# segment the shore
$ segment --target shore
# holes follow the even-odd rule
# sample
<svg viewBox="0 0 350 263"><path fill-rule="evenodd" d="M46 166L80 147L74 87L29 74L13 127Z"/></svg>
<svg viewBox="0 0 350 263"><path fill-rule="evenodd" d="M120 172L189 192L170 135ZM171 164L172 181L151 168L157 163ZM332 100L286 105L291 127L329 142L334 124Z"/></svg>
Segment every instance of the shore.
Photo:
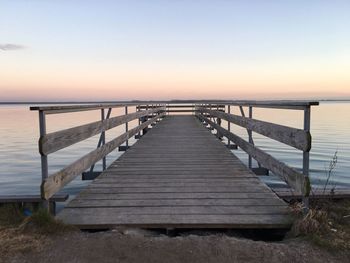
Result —
<svg viewBox="0 0 350 263"><path fill-rule="evenodd" d="M75 231L56 236L35 238L24 236L19 237L18 242L27 245L22 251L18 251L14 254L9 254L5 257L1 257L4 262L47 262L49 258L51 262L145 262L239 262L347 262L350 258L345 252L331 252L316 246L303 239L292 239L276 242L253 241L249 239L219 234L201 236L194 234L184 236L170 237L163 235L156 235L152 232L139 230L115 230L106 232L88 233Z"/></svg>
<svg viewBox="0 0 350 263"><path fill-rule="evenodd" d="M297 217L293 227L285 236L281 236L279 232L267 231L258 233L257 231L236 231L232 230L216 231L197 230L172 232L167 234L163 231L155 231L136 229L119 228L106 231L94 232L88 232L82 231L58 221L45 211L40 210L29 217L25 217L17 210L12 208L0 207L0 262L62 262L171 262L178 263L191 262L316 262L350 262L350 200L337 201L317 202L306 216L300 214L300 207L296 204L290 207Z"/></svg>

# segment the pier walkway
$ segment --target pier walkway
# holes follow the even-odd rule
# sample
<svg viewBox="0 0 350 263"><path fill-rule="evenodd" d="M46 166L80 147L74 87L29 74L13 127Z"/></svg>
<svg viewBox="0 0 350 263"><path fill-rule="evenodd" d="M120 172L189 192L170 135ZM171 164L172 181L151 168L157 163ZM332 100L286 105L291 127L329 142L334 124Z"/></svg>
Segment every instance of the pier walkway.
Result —
<svg viewBox="0 0 350 263"><path fill-rule="evenodd" d="M81 192L58 214L58 218L69 224L75 225L83 229L102 228L109 228L119 226L150 228L248 228L253 229L260 228L288 228L291 224L291 218L289 214L287 204L279 198L217 138L193 115L167 115L110 166L85 189Z"/></svg>

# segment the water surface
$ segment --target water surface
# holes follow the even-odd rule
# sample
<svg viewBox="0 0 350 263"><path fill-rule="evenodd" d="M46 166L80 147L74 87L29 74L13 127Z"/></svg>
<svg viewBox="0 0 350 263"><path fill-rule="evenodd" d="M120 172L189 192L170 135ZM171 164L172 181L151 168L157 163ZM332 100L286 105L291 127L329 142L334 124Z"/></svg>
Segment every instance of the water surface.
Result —
<svg viewBox="0 0 350 263"><path fill-rule="evenodd" d="M40 166L40 158L37 145L39 135L38 122L38 113L29 111L29 105L0 105L0 165L1 169L0 176L0 195L15 194L38 194L41 181ZM313 141L310 157L310 175L313 185L321 186L325 183L327 167L335 152L337 152L338 162L329 183L337 188L350 186L350 117L350 102L326 102L312 108L311 121L311 130ZM50 155L49 156L49 173L57 171L95 148L98 141L98 135ZM255 144L274 156L299 170L302 163L302 152L290 147L254 133ZM83 124L98 120L100 116L100 111L88 111L90 112L68 113L48 116L47 122L48 132L50 132ZM303 127L303 111L268 109L254 109L254 118L299 128ZM72 195L76 194L80 189L90 182L83 181L79 175L75 180L66 186L62 191ZM107 132L107 141L122 133L126 127L120 126ZM235 125L231 125L233 131L239 135L247 139L247 131ZM120 156L121 152L115 151L107 157L107 165ZM247 163L247 155L239 149L234 152L243 162ZM115 109L112 117L123 114L122 109ZM262 180L278 182L271 176ZM233 107L231 112L239 114L239 110ZM136 120L130 124L130 128L136 126ZM97 164L96 170L101 170L101 165ZM136 140L131 139L131 144ZM224 126L228 125L223 122Z"/></svg>

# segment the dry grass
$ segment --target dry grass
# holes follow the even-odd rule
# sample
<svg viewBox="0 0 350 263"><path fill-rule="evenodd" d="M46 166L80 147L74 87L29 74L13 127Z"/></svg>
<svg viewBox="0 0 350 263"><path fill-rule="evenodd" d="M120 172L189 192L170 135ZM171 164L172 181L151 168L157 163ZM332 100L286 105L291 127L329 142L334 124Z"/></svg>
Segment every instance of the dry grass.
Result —
<svg viewBox="0 0 350 263"><path fill-rule="evenodd" d="M315 244L336 252L340 250L346 251L350 249L350 200L339 201L325 200L313 203L309 211L306 215L303 215L301 204L295 204L291 207L297 217L297 219L294 224L291 231L292 236L304 237Z"/></svg>
<svg viewBox="0 0 350 263"><path fill-rule="evenodd" d="M38 234L20 231L18 228L0 228L0 261L17 255L22 253L29 252L39 252L44 247L43 244L48 244L49 240L46 236Z"/></svg>
<svg viewBox="0 0 350 263"><path fill-rule="evenodd" d="M55 218L45 210L44 209L40 209L31 216L25 219L19 227L22 231L39 233L40 234L44 235L61 234L68 231L73 231L77 229L71 225L67 225L62 222L63 221L58 220Z"/></svg>
<svg viewBox="0 0 350 263"><path fill-rule="evenodd" d="M43 246L43 243L47 245L50 240L50 236L62 234L75 229L74 227L68 226L57 220L45 210L38 210L29 217L23 217L23 211L15 205L6 205L0 207L0 261L29 251L34 252L39 252Z"/></svg>
<svg viewBox="0 0 350 263"><path fill-rule="evenodd" d="M15 226L19 225L24 219L23 211L22 210L18 205L14 204L8 204L0 206L0 226L9 226L7 227Z"/></svg>

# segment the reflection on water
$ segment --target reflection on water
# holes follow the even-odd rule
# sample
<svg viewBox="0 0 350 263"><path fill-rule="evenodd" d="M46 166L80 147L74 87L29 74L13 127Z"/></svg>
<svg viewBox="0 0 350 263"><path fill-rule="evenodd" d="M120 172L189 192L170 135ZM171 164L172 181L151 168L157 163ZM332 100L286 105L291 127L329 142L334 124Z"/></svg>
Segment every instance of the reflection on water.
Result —
<svg viewBox="0 0 350 263"><path fill-rule="evenodd" d="M31 194L38 193L41 180L40 169L40 156L37 149L38 129L38 113L29 111L29 105L1 105L0 110L0 165L1 169L0 176L0 195L13 194ZM350 168L350 123L349 119L350 109L350 103L330 102L312 108L311 123L311 131L313 138L312 150L310 156L311 160L310 165L312 183L316 185L323 184L326 178L325 170L336 151L338 151L338 162L333 177L333 182L337 187L350 186L350 176L348 172ZM50 155L49 160L50 173L58 170L95 148L98 140L98 135ZM302 162L302 153L297 150L254 133L255 144L279 159L300 170ZM48 116L47 125L50 132L95 121L101 116L98 110L89 112L69 113ZM301 111L291 110L263 109L254 109L254 118L299 128L303 126L303 115ZM83 182L79 176L64 188L64 192L73 195L90 182ZM107 141L124 131L125 127L121 126L107 132ZM231 125L234 132L247 139L247 131L235 125ZM116 151L107 157L108 165L122 154ZM233 151L242 161L247 162L247 155L240 150ZM124 110L115 108L113 116L121 115ZM130 129L137 125L136 120L129 125ZM240 115L238 110L233 107L231 111ZM269 177L263 180L271 181L274 177ZM96 170L100 170L101 166L97 165ZM132 138L131 143L135 142ZM227 124L223 122L224 127Z"/></svg>

